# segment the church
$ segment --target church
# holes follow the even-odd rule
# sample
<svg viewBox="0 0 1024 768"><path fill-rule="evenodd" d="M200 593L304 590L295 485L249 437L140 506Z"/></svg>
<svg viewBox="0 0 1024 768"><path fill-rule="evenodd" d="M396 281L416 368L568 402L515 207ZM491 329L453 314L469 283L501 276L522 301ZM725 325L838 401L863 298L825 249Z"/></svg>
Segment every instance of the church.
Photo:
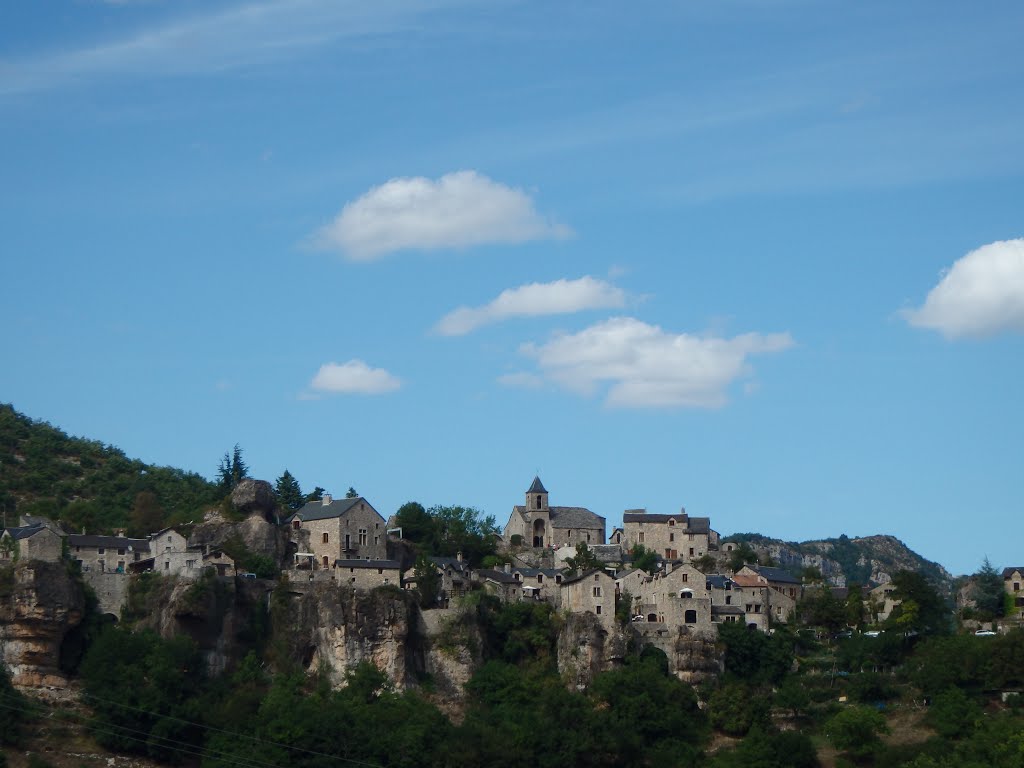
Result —
<svg viewBox="0 0 1024 768"><path fill-rule="evenodd" d="M513 537L524 545L539 548L556 548L564 546L574 546L581 542L591 545L601 545L605 543L606 519L584 507L562 506L550 506L548 492L539 477L535 477L525 496L525 504L514 506L509 520L505 527L503 536L506 542L513 543Z"/></svg>

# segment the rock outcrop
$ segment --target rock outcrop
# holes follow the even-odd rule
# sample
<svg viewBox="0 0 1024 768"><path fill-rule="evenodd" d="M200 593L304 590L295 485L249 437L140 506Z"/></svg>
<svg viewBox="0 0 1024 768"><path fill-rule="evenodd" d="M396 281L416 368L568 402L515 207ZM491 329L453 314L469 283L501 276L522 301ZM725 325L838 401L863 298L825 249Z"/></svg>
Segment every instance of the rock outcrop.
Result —
<svg viewBox="0 0 1024 768"><path fill-rule="evenodd" d="M260 513L267 519L273 521L277 505L276 496L273 488L269 482L262 480L247 479L241 481L233 490L231 496L231 503L238 512L248 515L254 513Z"/></svg>
<svg viewBox="0 0 1024 768"><path fill-rule="evenodd" d="M203 522L197 525L188 539L189 546L204 547L208 549L217 549L233 542L242 544L247 551L253 554L269 556L275 563L282 564L286 554L287 534L281 527L267 520L263 512L258 510L251 512L243 521L235 522L226 519L216 510L211 510L204 517Z"/></svg>
<svg viewBox="0 0 1024 768"><path fill-rule="evenodd" d="M70 576L62 563L29 561L10 568L0 569L0 659L10 671L14 686L23 689L33 689L41 693L64 691L68 680L59 667L61 646L67 633L82 621L86 599L81 584Z"/></svg>
<svg viewBox="0 0 1024 768"><path fill-rule="evenodd" d="M558 670L576 690L587 689L597 674L620 667L633 644L633 638L629 628L617 624L609 631L603 626L596 615L589 613L574 613L568 615L558 637L557 648Z"/></svg>

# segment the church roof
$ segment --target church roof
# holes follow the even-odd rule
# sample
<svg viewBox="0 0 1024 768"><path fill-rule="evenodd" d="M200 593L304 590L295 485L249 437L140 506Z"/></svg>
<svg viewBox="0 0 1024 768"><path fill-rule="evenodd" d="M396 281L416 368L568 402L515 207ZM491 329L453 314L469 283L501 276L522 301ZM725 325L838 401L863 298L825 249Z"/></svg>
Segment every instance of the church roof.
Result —
<svg viewBox="0 0 1024 768"><path fill-rule="evenodd" d="M605 530L605 519L586 508L578 507L554 506L547 509L552 528L588 528ZM525 518L527 514L527 508L521 505L513 507L513 514L517 513Z"/></svg>
<svg viewBox="0 0 1024 768"><path fill-rule="evenodd" d="M539 476L535 476L535 477L530 487L527 492L531 494L540 493L548 493L540 480Z"/></svg>

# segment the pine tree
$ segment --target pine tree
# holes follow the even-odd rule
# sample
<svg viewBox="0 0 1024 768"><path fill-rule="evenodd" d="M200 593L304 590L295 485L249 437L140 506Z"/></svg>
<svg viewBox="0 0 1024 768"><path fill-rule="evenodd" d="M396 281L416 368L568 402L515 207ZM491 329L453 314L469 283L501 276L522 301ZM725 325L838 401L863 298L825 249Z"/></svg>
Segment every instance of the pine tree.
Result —
<svg viewBox="0 0 1024 768"><path fill-rule="evenodd" d="M298 482L287 468L283 473L276 481L275 490L278 501L282 506L293 510L301 508L305 502L305 498L302 493Z"/></svg>
<svg viewBox="0 0 1024 768"><path fill-rule="evenodd" d="M229 493L244 479L248 478L248 468L242 457L242 448L236 443L231 454L225 453L218 467L218 484L225 493Z"/></svg>
<svg viewBox="0 0 1024 768"><path fill-rule="evenodd" d="M346 498L359 498L359 493L353 488L355 487L350 487L346 494Z"/></svg>

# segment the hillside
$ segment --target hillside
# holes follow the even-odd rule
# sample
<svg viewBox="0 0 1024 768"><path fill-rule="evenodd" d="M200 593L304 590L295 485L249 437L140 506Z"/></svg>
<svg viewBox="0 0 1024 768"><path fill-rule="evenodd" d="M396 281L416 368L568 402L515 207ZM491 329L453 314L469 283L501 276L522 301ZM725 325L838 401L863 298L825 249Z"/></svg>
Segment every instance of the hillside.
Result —
<svg viewBox="0 0 1024 768"><path fill-rule="evenodd" d="M777 565L797 575L805 568L817 568L825 578L838 586L844 586L850 583L864 584L886 582L898 570L907 570L920 573L947 594L952 590L953 576L942 566L920 556L895 537L884 535L850 538L844 534L836 538L798 542L787 542L754 533L742 533L724 537L728 541L746 542L762 557L767 556Z"/></svg>
<svg viewBox="0 0 1024 768"><path fill-rule="evenodd" d="M73 529L87 528L91 532L105 532L128 526L132 509L139 494L147 491L154 494L163 522L186 522L205 507L217 502L222 495L217 486L199 475L168 467L159 467L126 457L121 450L94 440L68 436L65 432L45 422L34 420L18 412L10 404L0 404L0 503L10 524L16 523L18 514L34 514L60 519Z"/></svg>

